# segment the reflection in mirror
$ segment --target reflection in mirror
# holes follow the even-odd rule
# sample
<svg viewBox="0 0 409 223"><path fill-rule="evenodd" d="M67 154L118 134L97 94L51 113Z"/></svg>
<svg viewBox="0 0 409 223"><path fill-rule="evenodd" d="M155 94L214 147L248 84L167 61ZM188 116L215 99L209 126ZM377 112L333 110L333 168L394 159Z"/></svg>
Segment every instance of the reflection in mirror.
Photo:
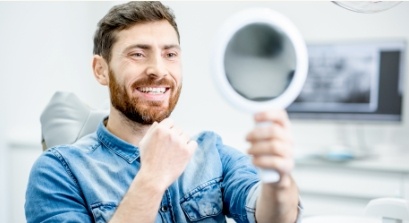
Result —
<svg viewBox="0 0 409 223"><path fill-rule="evenodd" d="M290 39L278 29L264 23L253 23L243 27L233 35L227 46L224 57L224 63L227 79L236 92L247 99L255 101L265 101L270 100L279 96L284 92L291 81L296 67L296 59L295 50Z"/></svg>

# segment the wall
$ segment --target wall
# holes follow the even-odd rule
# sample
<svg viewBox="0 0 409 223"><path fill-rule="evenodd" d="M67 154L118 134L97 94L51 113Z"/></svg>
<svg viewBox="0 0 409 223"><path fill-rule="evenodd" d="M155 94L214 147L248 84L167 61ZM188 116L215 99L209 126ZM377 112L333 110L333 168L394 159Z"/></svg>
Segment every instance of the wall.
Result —
<svg viewBox="0 0 409 223"><path fill-rule="evenodd" d="M1 159L0 174L0 196L0 222L25 222L23 209L25 187L29 170L35 159L41 152L40 145L41 135L39 117L42 111L54 92L58 90L74 92L90 105L95 106L101 105L107 99L107 91L96 83L91 73L92 39L97 22L111 5L109 3L75 2L0 2L0 102L2 106L0 120L0 155Z"/></svg>
<svg viewBox="0 0 409 223"><path fill-rule="evenodd" d="M0 213L0 222L24 222L21 217L24 200L24 187L30 166L39 153L40 129L39 116L53 93L58 90L72 91L93 107L97 107L104 103L107 98L106 89L98 85L93 78L91 70L92 36L97 22L113 3L108 2L0 2L0 102L2 106L0 118ZM270 7L282 13L291 19L300 30L306 41L328 41L375 38L409 38L409 31L405 23L409 18L409 3L405 2L390 10L379 14L359 14L348 11L328 2L253 2L184 2L172 1L165 3L175 11L180 29L184 63L184 88L178 105L173 116L183 128L193 133L206 129L215 131L222 135L225 142L243 151L247 146L243 139L248 130L252 128L251 115L233 109L221 98L211 79L211 60L215 35L220 23L232 13L248 7ZM371 124L360 126L350 123L343 124L326 121L315 122L307 121L293 121L293 128L295 135L297 152L316 149L339 140L338 127L365 130L365 137L375 145L388 145L403 150L409 143L405 134L408 130L408 97L405 97L405 121L401 125L381 124ZM9 208L12 200L16 200L12 203L13 211ZM17 184L19 189L13 190Z"/></svg>

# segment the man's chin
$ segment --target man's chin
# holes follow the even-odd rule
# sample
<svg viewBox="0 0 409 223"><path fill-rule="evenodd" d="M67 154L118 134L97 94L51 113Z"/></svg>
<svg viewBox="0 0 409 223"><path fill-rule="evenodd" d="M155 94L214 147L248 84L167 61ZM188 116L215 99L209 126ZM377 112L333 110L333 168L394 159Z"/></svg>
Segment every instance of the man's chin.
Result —
<svg viewBox="0 0 409 223"><path fill-rule="evenodd" d="M144 121L144 123L151 124L154 122L160 122L166 118L170 116L170 112L166 110L160 110L154 111L150 110L152 111L142 113L142 118Z"/></svg>

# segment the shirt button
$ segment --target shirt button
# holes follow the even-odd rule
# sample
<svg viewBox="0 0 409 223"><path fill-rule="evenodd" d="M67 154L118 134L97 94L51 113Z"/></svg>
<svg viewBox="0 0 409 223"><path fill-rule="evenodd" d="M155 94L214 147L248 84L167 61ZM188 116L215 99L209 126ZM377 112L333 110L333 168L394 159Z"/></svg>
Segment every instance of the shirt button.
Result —
<svg viewBox="0 0 409 223"><path fill-rule="evenodd" d="M166 206L162 206L160 210L163 212L164 212L168 211L168 207Z"/></svg>

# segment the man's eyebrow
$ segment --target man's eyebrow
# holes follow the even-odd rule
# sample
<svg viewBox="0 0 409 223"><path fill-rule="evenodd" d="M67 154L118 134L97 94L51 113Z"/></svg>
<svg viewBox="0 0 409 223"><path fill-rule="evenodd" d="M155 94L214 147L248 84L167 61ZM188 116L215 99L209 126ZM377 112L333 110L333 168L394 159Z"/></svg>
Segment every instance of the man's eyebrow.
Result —
<svg viewBox="0 0 409 223"><path fill-rule="evenodd" d="M148 50L152 48L152 46L147 44L134 44L132 45L131 45L125 48L125 52L136 48ZM179 50L181 49L179 45L177 44L170 44L169 45L165 45L164 44L163 49L167 50L170 49L175 49Z"/></svg>
<svg viewBox="0 0 409 223"><path fill-rule="evenodd" d="M128 51L135 48L146 49L151 49L152 47L150 45L146 44L135 44L131 45L127 47L126 47L124 51Z"/></svg>
<svg viewBox="0 0 409 223"><path fill-rule="evenodd" d="M167 50L168 49L175 49L180 50L181 49L179 45L177 44L172 44L168 45L165 45L163 48Z"/></svg>

